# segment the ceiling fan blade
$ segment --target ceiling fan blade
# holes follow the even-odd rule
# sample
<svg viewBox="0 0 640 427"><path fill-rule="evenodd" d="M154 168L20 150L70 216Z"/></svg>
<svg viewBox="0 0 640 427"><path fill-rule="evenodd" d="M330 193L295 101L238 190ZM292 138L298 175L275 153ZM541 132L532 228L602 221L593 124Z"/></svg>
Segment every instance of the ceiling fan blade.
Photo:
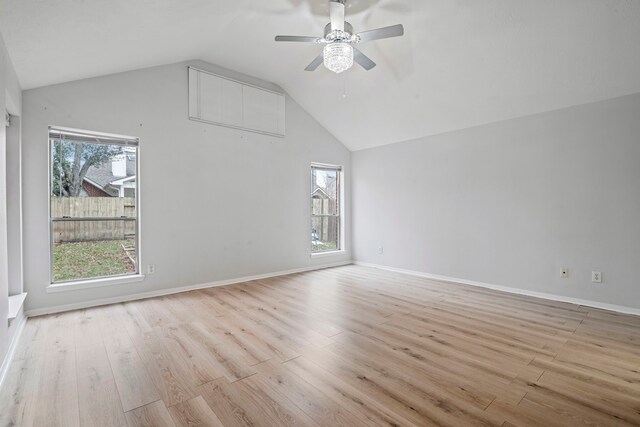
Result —
<svg viewBox="0 0 640 427"><path fill-rule="evenodd" d="M354 61L356 62L366 70L368 71L375 67L376 63L374 62L364 54L358 49L354 47Z"/></svg>
<svg viewBox="0 0 640 427"><path fill-rule="evenodd" d="M404 35L404 30L403 25L399 24L392 26L376 29L363 32L358 34L361 42L369 41L387 38L396 37Z"/></svg>
<svg viewBox="0 0 640 427"><path fill-rule="evenodd" d="M280 35L275 37L275 41L280 42L297 42L314 43L318 43L320 39L321 38L309 36L290 36Z"/></svg>
<svg viewBox="0 0 640 427"><path fill-rule="evenodd" d="M322 64L324 59L323 52L321 52L305 69L305 71L314 71L318 68L320 64Z"/></svg>
<svg viewBox="0 0 640 427"><path fill-rule="evenodd" d="M331 29L333 31L337 30L344 31L345 13L345 9L344 0L330 0L329 4L330 10Z"/></svg>

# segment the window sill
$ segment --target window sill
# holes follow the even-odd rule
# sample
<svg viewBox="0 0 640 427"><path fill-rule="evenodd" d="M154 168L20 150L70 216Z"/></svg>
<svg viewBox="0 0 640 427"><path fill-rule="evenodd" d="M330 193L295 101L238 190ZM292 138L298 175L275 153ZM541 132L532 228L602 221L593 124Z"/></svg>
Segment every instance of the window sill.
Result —
<svg viewBox="0 0 640 427"><path fill-rule="evenodd" d="M9 296L8 303L8 314L7 319L10 321L16 318L20 310L23 305L27 295L27 293L22 293L15 295Z"/></svg>
<svg viewBox="0 0 640 427"><path fill-rule="evenodd" d="M61 283L53 284L47 286L46 291L49 293L71 291L73 290L86 289L107 286L139 282L144 281L145 276L141 274L134 274L136 275L131 275L94 279Z"/></svg>
<svg viewBox="0 0 640 427"><path fill-rule="evenodd" d="M311 258L319 258L333 256L345 254L347 252L344 250L337 250L333 251L329 251L323 252L311 253Z"/></svg>

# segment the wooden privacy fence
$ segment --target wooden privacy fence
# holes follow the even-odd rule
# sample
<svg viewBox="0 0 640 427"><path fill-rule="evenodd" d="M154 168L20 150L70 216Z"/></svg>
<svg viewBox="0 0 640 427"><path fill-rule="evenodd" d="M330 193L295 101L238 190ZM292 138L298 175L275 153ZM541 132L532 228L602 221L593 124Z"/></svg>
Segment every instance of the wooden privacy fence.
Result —
<svg viewBox="0 0 640 427"><path fill-rule="evenodd" d="M318 237L321 242L337 242L338 238L338 230L339 224L337 218L329 215L335 215L337 207L335 200L322 198L312 198L312 215L315 215L312 219L312 225L315 230Z"/></svg>
<svg viewBox="0 0 640 427"><path fill-rule="evenodd" d="M136 217L135 198L131 197L63 197L51 196L51 215L53 226L53 233L54 243L106 240L120 240L136 238Z"/></svg>

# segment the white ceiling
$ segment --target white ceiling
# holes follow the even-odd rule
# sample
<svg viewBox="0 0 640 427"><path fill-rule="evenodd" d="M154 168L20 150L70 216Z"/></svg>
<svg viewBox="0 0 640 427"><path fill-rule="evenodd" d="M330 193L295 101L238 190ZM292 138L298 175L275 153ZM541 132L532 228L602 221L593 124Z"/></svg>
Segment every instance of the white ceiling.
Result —
<svg viewBox="0 0 640 427"><path fill-rule="evenodd" d="M349 0L347 18L357 31L400 23L405 25L406 37L361 44L361 50L379 64L369 73L357 67L339 76L320 68L311 74L302 70L317 54L321 46L273 42L275 34L321 35L329 10L324 0L0 0L0 28L24 89L190 59L200 59L279 84L347 147L357 150L594 101L640 92L640 0Z"/></svg>

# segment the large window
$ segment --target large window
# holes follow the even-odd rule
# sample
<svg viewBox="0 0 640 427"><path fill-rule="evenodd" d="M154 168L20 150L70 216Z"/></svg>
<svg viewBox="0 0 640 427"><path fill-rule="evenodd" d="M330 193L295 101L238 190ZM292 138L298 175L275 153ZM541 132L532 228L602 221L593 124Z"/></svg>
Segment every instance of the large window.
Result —
<svg viewBox="0 0 640 427"><path fill-rule="evenodd" d="M341 250L341 227L341 178L342 172L341 167L337 166L319 165L312 165L311 170L312 183L311 188L311 239L312 253L316 253Z"/></svg>
<svg viewBox="0 0 640 427"><path fill-rule="evenodd" d="M51 282L56 283L137 274L139 270L138 171L138 140L134 138L61 128L49 127L50 160L50 232L51 254Z"/></svg>

